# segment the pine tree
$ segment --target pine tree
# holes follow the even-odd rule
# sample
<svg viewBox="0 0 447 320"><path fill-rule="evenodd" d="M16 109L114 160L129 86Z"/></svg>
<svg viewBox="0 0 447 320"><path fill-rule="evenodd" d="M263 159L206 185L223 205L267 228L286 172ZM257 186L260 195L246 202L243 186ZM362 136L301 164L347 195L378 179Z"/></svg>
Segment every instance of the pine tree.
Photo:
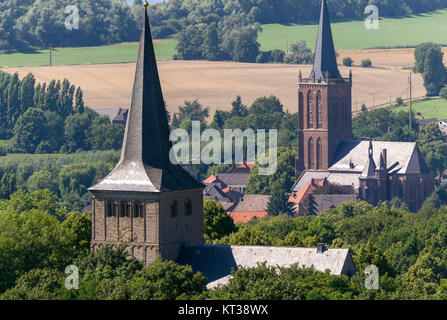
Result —
<svg viewBox="0 0 447 320"><path fill-rule="evenodd" d="M175 112L172 118L171 127L172 129L176 129L179 128L180 124L178 120L177 115Z"/></svg>
<svg viewBox="0 0 447 320"><path fill-rule="evenodd" d="M81 88L79 86L77 90L76 89L75 104L75 109L77 113L84 113L84 108L83 93Z"/></svg>
<svg viewBox="0 0 447 320"><path fill-rule="evenodd" d="M35 79L33 75L34 74L29 73L22 81L20 89L20 100L21 108L20 113L22 114L29 108L35 107L34 106L34 95Z"/></svg>
<svg viewBox="0 0 447 320"><path fill-rule="evenodd" d="M49 110L55 112L57 109L58 93L57 85L55 80L52 80L48 86L44 97L43 110ZM59 83L59 88L60 86L60 81Z"/></svg>
<svg viewBox="0 0 447 320"><path fill-rule="evenodd" d="M293 214L293 210L292 205L288 200L288 199L287 195L280 190L279 189L273 191L267 207L267 211L269 215L276 216L282 214L292 215Z"/></svg>
<svg viewBox="0 0 447 320"><path fill-rule="evenodd" d="M213 61L217 61L221 59L222 53L220 47L219 47L221 40L219 37L218 30L215 23L211 23L207 28L206 32L202 46L202 55L206 60Z"/></svg>
<svg viewBox="0 0 447 320"><path fill-rule="evenodd" d="M16 72L10 79L7 89L7 128L8 134L11 134L16 121L20 115L20 108L19 95L20 81Z"/></svg>
<svg viewBox="0 0 447 320"><path fill-rule="evenodd" d="M233 100L232 105L231 116L245 117L248 116L248 111L247 106L243 104L240 96L238 95L234 101Z"/></svg>

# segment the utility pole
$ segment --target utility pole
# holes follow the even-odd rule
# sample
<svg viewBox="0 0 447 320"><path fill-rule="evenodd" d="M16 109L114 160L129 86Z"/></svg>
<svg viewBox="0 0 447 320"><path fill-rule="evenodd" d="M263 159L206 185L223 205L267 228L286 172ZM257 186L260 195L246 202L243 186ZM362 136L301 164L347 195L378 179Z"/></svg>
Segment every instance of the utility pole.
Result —
<svg viewBox="0 0 447 320"><path fill-rule="evenodd" d="M410 131L412 128L412 71L410 71L409 84L409 91L410 95L409 104L409 125Z"/></svg>
<svg viewBox="0 0 447 320"><path fill-rule="evenodd" d="M52 66L52 48L50 44L49 49L49 53L50 55L49 56L50 60L49 65Z"/></svg>

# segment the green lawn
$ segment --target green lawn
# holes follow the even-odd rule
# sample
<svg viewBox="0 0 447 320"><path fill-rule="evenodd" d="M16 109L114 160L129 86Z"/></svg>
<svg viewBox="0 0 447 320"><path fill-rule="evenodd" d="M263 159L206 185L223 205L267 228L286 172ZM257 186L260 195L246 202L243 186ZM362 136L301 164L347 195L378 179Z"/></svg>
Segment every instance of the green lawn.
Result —
<svg viewBox="0 0 447 320"><path fill-rule="evenodd" d="M58 48L53 51L53 65L67 65L90 64L115 63L136 62L138 51L138 43L126 43L108 46L92 47L68 48ZM42 66L49 65L49 50L41 50L33 53L24 53L0 54L0 67L35 66ZM170 60L175 52L176 40L163 40L155 42L155 48L157 59L162 60Z"/></svg>
<svg viewBox="0 0 447 320"><path fill-rule="evenodd" d="M9 144L9 140L0 140L0 147L5 147Z"/></svg>
<svg viewBox="0 0 447 320"><path fill-rule="evenodd" d="M415 46L421 42L430 41L442 44L447 44L447 9L430 13L402 18L385 18L380 21L379 30L367 30L364 26L364 21L360 20L344 22L334 22L332 26L336 49L341 50L354 50L380 47ZM108 46L75 48L58 48L53 55L53 65L65 65L111 63L135 62L137 55L137 43L127 43ZM263 30L258 39L261 45L261 50L281 49L286 50L287 45L304 39L310 48L314 49L318 25L302 24L281 25L277 24L262 25ZM28 53L0 54L0 67L35 66L49 65L49 50L42 50L34 53ZM175 47L178 42L174 39L156 41L155 45L156 55L159 60L171 60L175 52Z"/></svg>
<svg viewBox="0 0 447 320"><path fill-rule="evenodd" d="M425 119L432 118L437 118L438 120L442 120L447 119L447 101L443 99L435 99L431 100L428 100L417 102L412 105L414 112L418 112L422 113L422 114ZM407 106L397 107L392 110L395 111L399 111L403 110L406 111L410 110L408 104Z"/></svg>
<svg viewBox="0 0 447 320"><path fill-rule="evenodd" d="M379 30L366 30L363 20L333 23L332 27L335 44L337 50L353 50L380 47L415 46L422 42L430 41L442 44L447 44L447 10L441 10L436 12L402 18L386 18L380 21ZM305 40L310 48L314 49L317 31L317 25L288 25L270 24L262 26L263 30L259 37L262 50L281 49L286 50L287 44L294 43L300 40Z"/></svg>

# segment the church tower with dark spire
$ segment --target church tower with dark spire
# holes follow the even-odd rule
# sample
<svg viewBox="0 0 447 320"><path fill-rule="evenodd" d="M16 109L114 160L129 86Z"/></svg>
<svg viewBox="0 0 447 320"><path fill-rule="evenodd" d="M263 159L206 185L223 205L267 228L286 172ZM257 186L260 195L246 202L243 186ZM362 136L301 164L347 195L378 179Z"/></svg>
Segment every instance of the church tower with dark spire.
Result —
<svg viewBox="0 0 447 320"><path fill-rule="evenodd" d="M94 250L104 245L116 246L124 245L130 256L138 258L148 264L160 256L166 259L176 260L182 244L203 244L203 185L192 177L177 164L171 163L169 156L172 145L169 139L170 133L155 56L147 9L148 4L145 2L144 19L134 82L132 97L122 149L121 158L113 171L96 185L90 188L92 195L92 235L91 248Z"/></svg>
<svg viewBox="0 0 447 320"><path fill-rule="evenodd" d="M338 69L335 50L330 23L328 6L326 0L322 0L318 33L315 50L315 56L313 68L309 78L303 78L300 71L298 97L298 112L299 116L298 133L298 148L299 152L295 167L297 179L304 170L327 170L332 163L335 151L340 141L352 139L352 107L351 103L352 75L347 78L343 78Z"/></svg>

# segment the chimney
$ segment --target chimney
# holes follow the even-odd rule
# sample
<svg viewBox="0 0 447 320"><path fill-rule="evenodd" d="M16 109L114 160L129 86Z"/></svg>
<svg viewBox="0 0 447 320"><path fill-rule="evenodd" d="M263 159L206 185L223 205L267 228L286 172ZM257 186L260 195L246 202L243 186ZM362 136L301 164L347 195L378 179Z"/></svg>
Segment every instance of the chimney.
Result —
<svg viewBox="0 0 447 320"><path fill-rule="evenodd" d="M326 248L324 243L318 243L317 246L317 254L321 254L328 249Z"/></svg>
<svg viewBox="0 0 447 320"><path fill-rule="evenodd" d="M383 149L382 152L383 157L386 168L387 166L387 149Z"/></svg>

